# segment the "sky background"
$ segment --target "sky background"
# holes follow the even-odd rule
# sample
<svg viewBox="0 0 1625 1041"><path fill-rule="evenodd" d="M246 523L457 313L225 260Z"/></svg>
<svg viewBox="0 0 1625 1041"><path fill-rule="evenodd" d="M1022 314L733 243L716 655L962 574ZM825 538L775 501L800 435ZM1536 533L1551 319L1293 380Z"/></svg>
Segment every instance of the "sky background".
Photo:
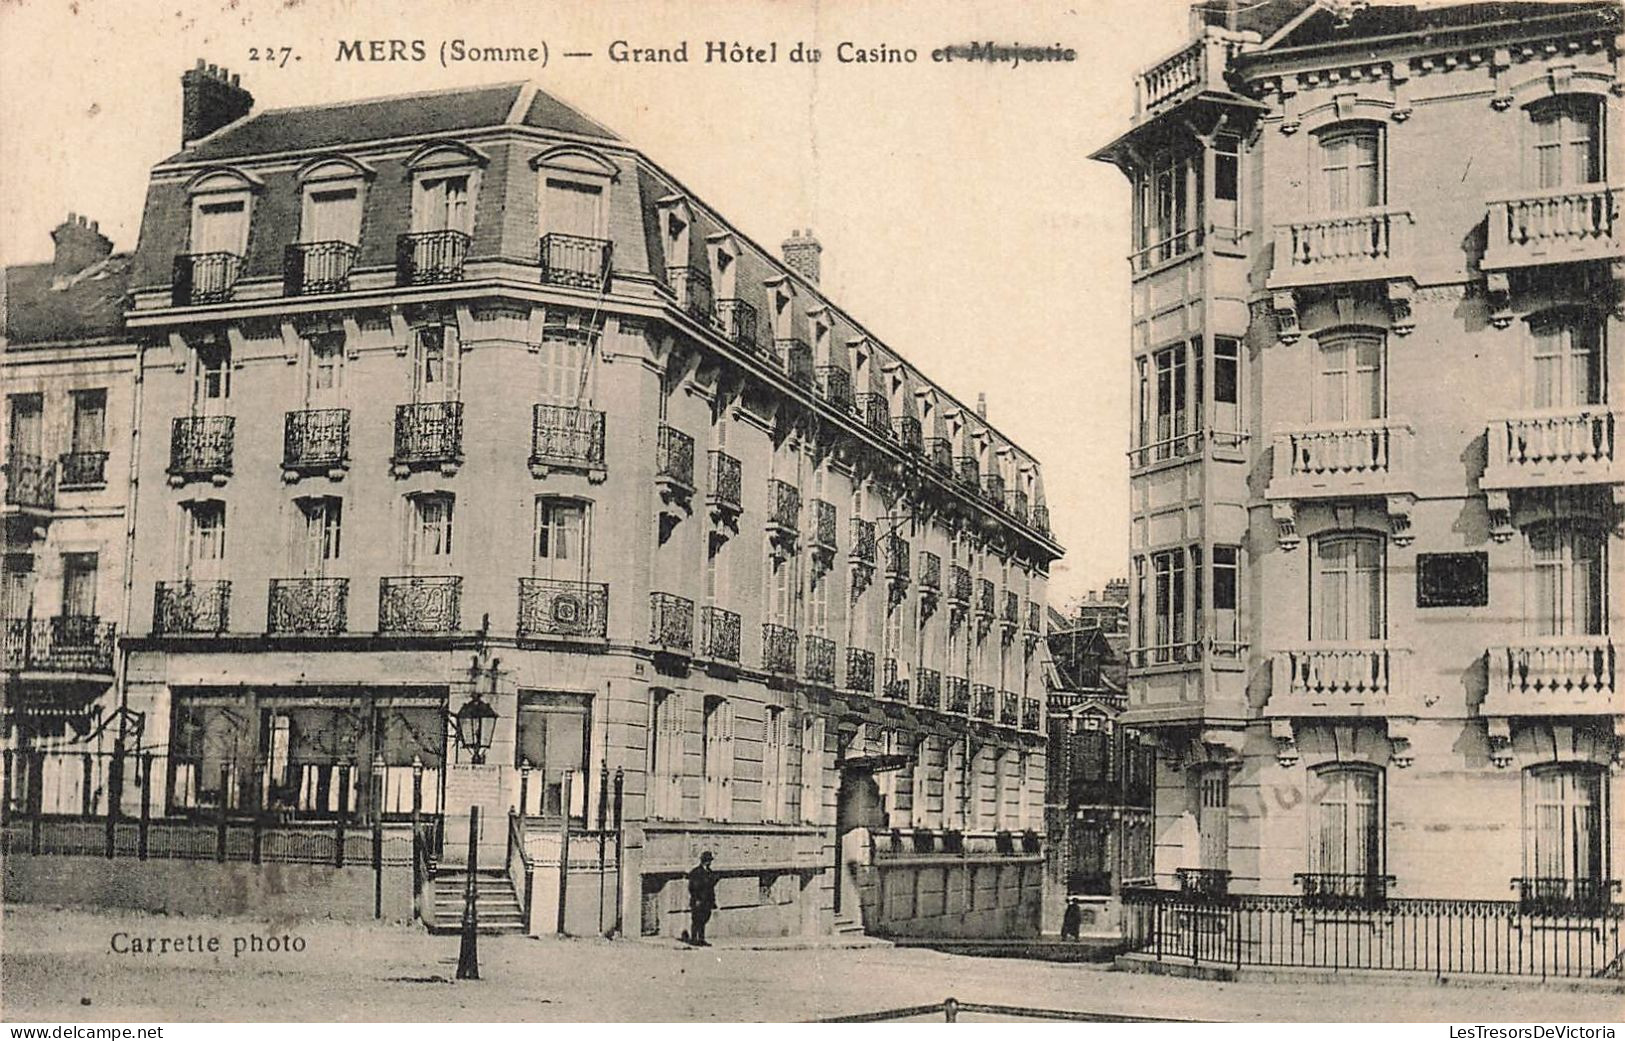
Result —
<svg viewBox="0 0 1625 1041"><path fill-rule="evenodd" d="M1083 0L1043 3L846 0L704 3L351 2L347 0L0 0L0 263L49 260L49 231L71 211L95 218L121 251L135 248L148 169L179 147L180 74L200 57L241 74L259 109L530 78L638 146L748 235L772 249L794 228L811 227L823 244L824 293L967 405L985 392L992 424L1040 459L1055 532L1068 551L1052 570L1052 603L1062 602L1125 572L1127 555L1128 185L1114 168L1086 158L1128 125L1134 73L1178 47L1185 38L1189 5L1171 0ZM931 49L972 40L1072 47L1077 61L1016 67L931 63ZM548 64L438 64L439 42L459 38L474 46L548 46ZM424 39L432 57L424 63L338 63L339 40ZM703 65L706 40L781 45L777 65ZM619 38L641 47L690 43L688 65L613 64L604 53ZM916 48L915 64L841 65L834 58L842 40L864 47ZM249 50L287 47L301 57L282 66L249 61ZM783 59L796 41L822 49L822 63L796 65ZM562 59L565 50L594 52L593 59Z"/></svg>

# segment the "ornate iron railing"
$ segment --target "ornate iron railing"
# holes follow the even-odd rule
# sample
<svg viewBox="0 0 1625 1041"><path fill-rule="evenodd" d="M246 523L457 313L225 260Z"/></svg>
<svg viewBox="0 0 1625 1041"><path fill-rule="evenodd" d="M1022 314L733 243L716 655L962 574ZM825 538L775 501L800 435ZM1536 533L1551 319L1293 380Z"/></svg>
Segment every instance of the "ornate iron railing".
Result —
<svg viewBox="0 0 1625 1041"><path fill-rule="evenodd" d="M229 475L232 471L234 442L234 416L192 416L173 419L168 473L174 477L192 479Z"/></svg>
<svg viewBox="0 0 1625 1041"><path fill-rule="evenodd" d="M48 510L54 507L57 482L57 469L54 464L35 455L13 451L7 456L5 500L6 505Z"/></svg>
<svg viewBox="0 0 1625 1041"><path fill-rule="evenodd" d="M948 597L951 603L968 608L971 599L972 583L972 577L969 571L965 566L957 564L950 564Z"/></svg>
<svg viewBox="0 0 1625 1041"><path fill-rule="evenodd" d="M656 466L657 476L677 483L687 488L694 487L694 442L692 437L673 427L662 424L658 433Z"/></svg>
<svg viewBox="0 0 1625 1041"><path fill-rule="evenodd" d="M721 450L712 450L709 454L710 498L720 504L738 510L742 508L742 466L738 459Z"/></svg>
<svg viewBox="0 0 1625 1041"><path fill-rule="evenodd" d="M934 469L944 474L951 473L953 465L952 446L950 438L931 437L924 439L922 450L927 463Z"/></svg>
<svg viewBox="0 0 1625 1041"><path fill-rule="evenodd" d="M296 471L327 470L344 466L348 459L348 447L350 412L347 408L292 411L285 414L283 468Z"/></svg>
<svg viewBox="0 0 1625 1041"><path fill-rule="evenodd" d="M822 499L813 499L812 504L813 526L813 545L833 551L836 547L837 514L834 504Z"/></svg>
<svg viewBox="0 0 1625 1041"><path fill-rule="evenodd" d="M296 296L348 291L350 271L359 255L359 247L352 243L341 241L322 241L318 242L288 244L284 250L284 296Z"/></svg>
<svg viewBox="0 0 1625 1041"><path fill-rule="evenodd" d="M71 451L62 454L59 458L60 477L58 486L64 489L101 486L105 483L105 468L109 453L105 451Z"/></svg>
<svg viewBox="0 0 1625 1041"><path fill-rule="evenodd" d="M1036 602L1027 600L1026 623L1025 628L1028 633L1035 635L1041 634L1042 624L1042 607Z"/></svg>
<svg viewBox="0 0 1625 1041"><path fill-rule="evenodd" d="M378 620L379 631L386 633L443 634L455 633L461 629L460 607L462 580L460 576L401 576L380 578Z"/></svg>
<svg viewBox="0 0 1625 1041"><path fill-rule="evenodd" d="M904 448L917 453L923 453L923 428L919 418L905 415L894 418L894 433L898 441Z"/></svg>
<svg viewBox="0 0 1625 1041"><path fill-rule="evenodd" d="M859 415L871 432L883 437L891 437L891 422L889 404L885 395L877 392L862 392L855 395L855 405Z"/></svg>
<svg viewBox="0 0 1625 1041"><path fill-rule="evenodd" d="M1006 591L1004 595L1003 610L1000 621L1007 627L1013 629L1019 624L1020 616L1019 606L1020 602L1018 595L1013 591Z"/></svg>
<svg viewBox="0 0 1625 1041"><path fill-rule="evenodd" d="M741 647L741 618L738 613L713 606L706 606L701 609L701 656L736 664L740 661Z"/></svg>
<svg viewBox="0 0 1625 1041"><path fill-rule="evenodd" d="M176 307L217 303L231 300L241 271L242 257L227 251L177 255L174 259L172 271L171 302Z"/></svg>
<svg viewBox="0 0 1625 1041"><path fill-rule="evenodd" d="M957 714L969 714L971 706L971 693L969 684L965 677L949 675L945 677L945 708L947 712Z"/></svg>
<svg viewBox="0 0 1625 1041"><path fill-rule="evenodd" d="M875 654L871 651L848 647L846 659L846 689L873 694L875 689Z"/></svg>
<svg viewBox="0 0 1625 1041"><path fill-rule="evenodd" d="M955 460L955 475L960 484L971 489L979 489L981 485L981 479L980 468L976 459L971 456L957 456Z"/></svg>
<svg viewBox="0 0 1625 1041"><path fill-rule="evenodd" d="M697 267L682 265L673 265L666 268L666 279L680 308L697 321L709 324L713 313L713 295L712 284L707 272Z"/></svg>
<svg viewBox="0 0 1625 1041"><path fill-rule="evenodd" d="M900 664L896 658L885 658L882 663L882 679L881 696L888 700L905 703L909 700L910 681L908 677L901 674Z"/></svg>
<svg viewBox="0 0 1625 1041"><path fill-rule="evenodd" d="M396 406L396 414L393 462L401 465L458 463L462 459L463 407L462 402L423 402Z"/></svg>
<svg viewBox="0 0 1625 1041"><path fill-rule="evenodd" d="M1005 510L1024 523L1028 521L1028 497L1027 492L1017 489L1006 489L1004 504Z"/></svg>
<svg viewBox="0 0 1625 1041"><path fill-rule="evenodd" d="M799 489L792 484L778 479L769 479L769 526L792 532L798 530L801 503Z"/></svg>
<svg viewBox="0 0 1625 1041"><path fill-rule="evenodd" d="M1035 698L1023 698L1022 703L1022 710L1021 725L1022 729L1035 732L1040 730L1042 725L1042 704L1040 700Z"/></svg>
<svg viewBox="0 0 1625 1041"><path fill-rule="evenodd" d="M694 604L692 600L662 592L652 592L650 596L651 610L650 644L668 651L687 653L692 651L694 644Z"/></svg>
<svg viewBox="0 0 1625 1041"><path fill-rule="evenodd" d="M348 578L301 577L270 580L268 596L267 631L271 633L338 633L345 631L347 619Z"/></svg>
<svg viewBox="0 0 1625 1041"><path fill-rule="evenodd" d="M1519 908L1523 914L1547 917L1571 915L1598 915L1607 911L1613 894L1620 890L1621 884L1618 880L1591 878L1565 878L1535 877L1513 879L1512 884L1518 894Z"/></svg>
<svg viewBox="0 0 1625 1041"><path fill-rule="evenodd" d="M230 580L181 580L177 581L160 581L155 584L153 616L153 632L160 635L175 634L220 633L228 628L231 585Z"/></svg>
<svg viewBox="0 0 1625 1041"><path fill-rule="evenodd" d="M888 577L907 580L911 575L910 556L910 546L907 540L896 534L889 534L884 538L885 554L885 567Z"/></svg>
<svg viewBox="0 0 1625 1041"><path fill-rule="evenodd" d="M1009 691L1001 691L999 702L999 723L1004 726L1014 727L1019 725L1020 711L1020 700L1018 695Z"/></svg>
<svg viewBox="0 0 1625 1041"><path fill-rule="evenodd" d="M533 408L532 444L530 462L532 466L593 469L602 469L605 464L605 413L597 410L548 404L535 404Z"/></svg>
<svg viewBox="0 0 1625 1041"><path fill-rule="evenodd" d="M991 620L995 610L995 586L991 579L982 578L977 580L977 596L975 606L975 613Z"/></svg>
<svg viewBox="0 0 1625 1041"><path fill-rule="evenodd" d="M796 631L785 626L767 622L763 627L763 666L770 672L794 676L796 669L797 645L798 639Z"/></svg>
<svg viewBox="0 0 1625 1041"><path fill-rule="evenodd" d="M942 687L942 676L939 671L922 667L916 673L917 687L916 692L917 704L924 708L937 709L941 705Z"/></svg>
<svg viewBox="0 0 1625 1041"><path fill-rule="evenodd" d="M983 474L983 494L986 499L998 506L1003 506L1005 487L1004 477L995 473Z"/></svg>
<svg viewBox="0 0 1625 1041"><path fill-rule="evenodd" d="M460 230L444 230L407 233L399 235L396 242L396 271L397 283L404 286L442 284L461 281L464 276L464 265L471 241L470 236Z"/></svg>
<svg viewBox="0 0 1625 1041"><path fill-rule="evenodd" d="M835 681L836 644L833 640L814 634L809 634L805 639L805 656L804 671L805 677L809 682L828 685L833 685Z"/></svg>
<svg viewBox="0 0 1625 1041"><path fill-rule="evenodd" d="M715 302L716 320L725 338L741 349L752 352L758 350L758 314L754 306L741 299L733 298L722 298Z"/></svg>
<svg viewBox="0 0 1625 1041"><path fill-rule="evenodd" d="M1210 900L1223 899L1228 895L1229 871L1222 869L1192 868L1177 868L1174 873L1182 896L1195 900Z"/></svg>
<svg viewBox="0 0 1625 1041"><path fill-rule="evenodd" d="M1327 910L1380 909L1387 903L1389 886L1394 882L1393 876L1350 873L1299 873L1294 875L1294 881L1300 885L1304 906L1311 909Z"/></svg>
<svg viewBox="0 0 1625 1041"><path fill-rule="evenodd" d="M1033 505L1032 510L1031 523L1035 529L1046 536L1051 533L1050 512L1047 505Z"/></svg>
<svg viewBox="0 0 1625 1041"><path fill-rule="evenodd" d="M550 233L541 237L539 244L539 258L541 281L546 284L566 286L600 292L607 290L612 269L612 243L608 240L584 236L558 233Z"/></svg>
<svg viewBox="0 0 1625 1041"><path fill-rule="evenodd" d="M876 563L876 529L873 522L855 517L851 519L851 557L854 561L872 566Z"/></svg>
<svg viewBox="0 0 1625 1041"><path fill-rule="evenodd" d="M792 381L804 386L812 387L815 381L813 351L805 341L795 337L786 338L782 337L775 340L776 348L786 372Z"/></svg>
<svg viewBox="0 0 1625 1041"><path fill-rule="evenodd" d="M972 684L972 706L974 717L978 719L990 722L994 720L996 713L996 691L990 684Z"/></svg>
<svg viewBox="0 0 1625 1041"><path fill-rule="evenodd" d="M817 367L816 374L818 385L825 399L839 408L852 409L854 402L850 372L844 368L834 365L822 365Z"/></svg>
<svg viewBox="0 0 1625 1041"><path fill-rule="evenodd" d="M566 637L599 640L607 639L608 584L545 578L523 577L518 580L518 611L516 631L520 637Z"/></svg>
<svg viewBox="0 0 1625 1041"><path fill-rule="evenodd" d="M116 626L97 617L68 615L48 618L8 618L4 620L3 669L9 671L71 672L112 676L114 669Z"/></svg>
<svg viewBox="0 0 1625 1041"><path fill-rule="evenodd" d="M940 555L930 551L923 551L920 555L919 584L922 589L935 591L940 590L942 566Z"/></svg>

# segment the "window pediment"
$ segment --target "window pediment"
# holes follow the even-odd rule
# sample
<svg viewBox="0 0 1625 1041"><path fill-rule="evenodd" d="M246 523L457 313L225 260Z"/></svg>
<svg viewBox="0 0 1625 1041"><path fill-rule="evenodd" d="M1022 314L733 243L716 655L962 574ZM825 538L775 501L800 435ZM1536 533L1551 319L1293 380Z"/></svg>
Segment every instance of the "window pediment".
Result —
<svg viewBox="0 0 1625 1041"><path fill-rule="evenodd" d="M326 182L362 180L369 181L377 174L373 168L347 156L327 156L315 159L307 163L297 171L296 178L301 185L318 184Z"/></svg>
<svg viewBox="0 0 1625 1041"><path fill-rule="evenodd" d="M595 150L575 145L562 145L547 150L533 157L529 162L533 169L544 169L615 181L619 179L619 167L605 156Z"/></svg>
<svg viewBox="0 0 1625 1041"><path fill-rule="evenodd" d="M1374 130L1393 121L1394 103L1391 98L1373 98L1350 94L1340 94L1325 103L1305 112L1302 117L1302 129L1312 137L1333 134L1342 131Z"/></svg>
<svg viewBox="0 0 1625 1041"><path fill-rule="evenodd" d="M217 194L246 192L260 192L265 186L263 180L237 168L221 166L207 169L194 176L187 184L185 189L188 195Z"/></svg>
<svg viewBox="0 0 1625 1041"><path fill-rule="evenodd" d="M489 164L489 157L483 152L460 142L452 141L440 141L425 144L412 154L404 164L409 173L420 173L432 170L472 166L483 167Z"/></svg>

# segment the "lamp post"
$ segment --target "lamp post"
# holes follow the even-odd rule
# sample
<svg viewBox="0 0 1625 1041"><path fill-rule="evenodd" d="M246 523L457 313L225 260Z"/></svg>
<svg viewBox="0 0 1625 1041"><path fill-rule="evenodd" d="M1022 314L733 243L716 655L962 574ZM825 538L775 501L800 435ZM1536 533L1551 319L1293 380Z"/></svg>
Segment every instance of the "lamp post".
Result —
<svg viewBox="0 0 1625 1041"><path fill-rule="evenodd" d="M478 930L477 891L479 822L480 812L477 804L470 807L467 871L465 882L459 958L456 973L456 979L479 979L477 943ZM468 752L474 766L483 765L493 739L497 715L493 707L481 697L478 683L481 670L480 659L476 655L471 666L471 695L454 716L459 744ZM498 661L493 659L489 668L491 693L494 698L496 690Z"/></svg>

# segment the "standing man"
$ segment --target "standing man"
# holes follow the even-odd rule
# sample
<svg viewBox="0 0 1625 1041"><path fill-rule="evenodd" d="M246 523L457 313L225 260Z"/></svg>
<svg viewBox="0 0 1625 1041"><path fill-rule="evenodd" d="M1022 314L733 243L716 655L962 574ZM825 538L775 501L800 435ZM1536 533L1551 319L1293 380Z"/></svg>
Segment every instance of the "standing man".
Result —
<svg viewBox="0 0 1625 1041"><path fill-rule="evenodd" d="M706 925L716 906L715 892L718 876L712 868L713 854L708 850L701 854L699 864L688 874L688 884L691 919L691 927L687 935L688 942L696 946L709 946L705 936Z"/></svg>

